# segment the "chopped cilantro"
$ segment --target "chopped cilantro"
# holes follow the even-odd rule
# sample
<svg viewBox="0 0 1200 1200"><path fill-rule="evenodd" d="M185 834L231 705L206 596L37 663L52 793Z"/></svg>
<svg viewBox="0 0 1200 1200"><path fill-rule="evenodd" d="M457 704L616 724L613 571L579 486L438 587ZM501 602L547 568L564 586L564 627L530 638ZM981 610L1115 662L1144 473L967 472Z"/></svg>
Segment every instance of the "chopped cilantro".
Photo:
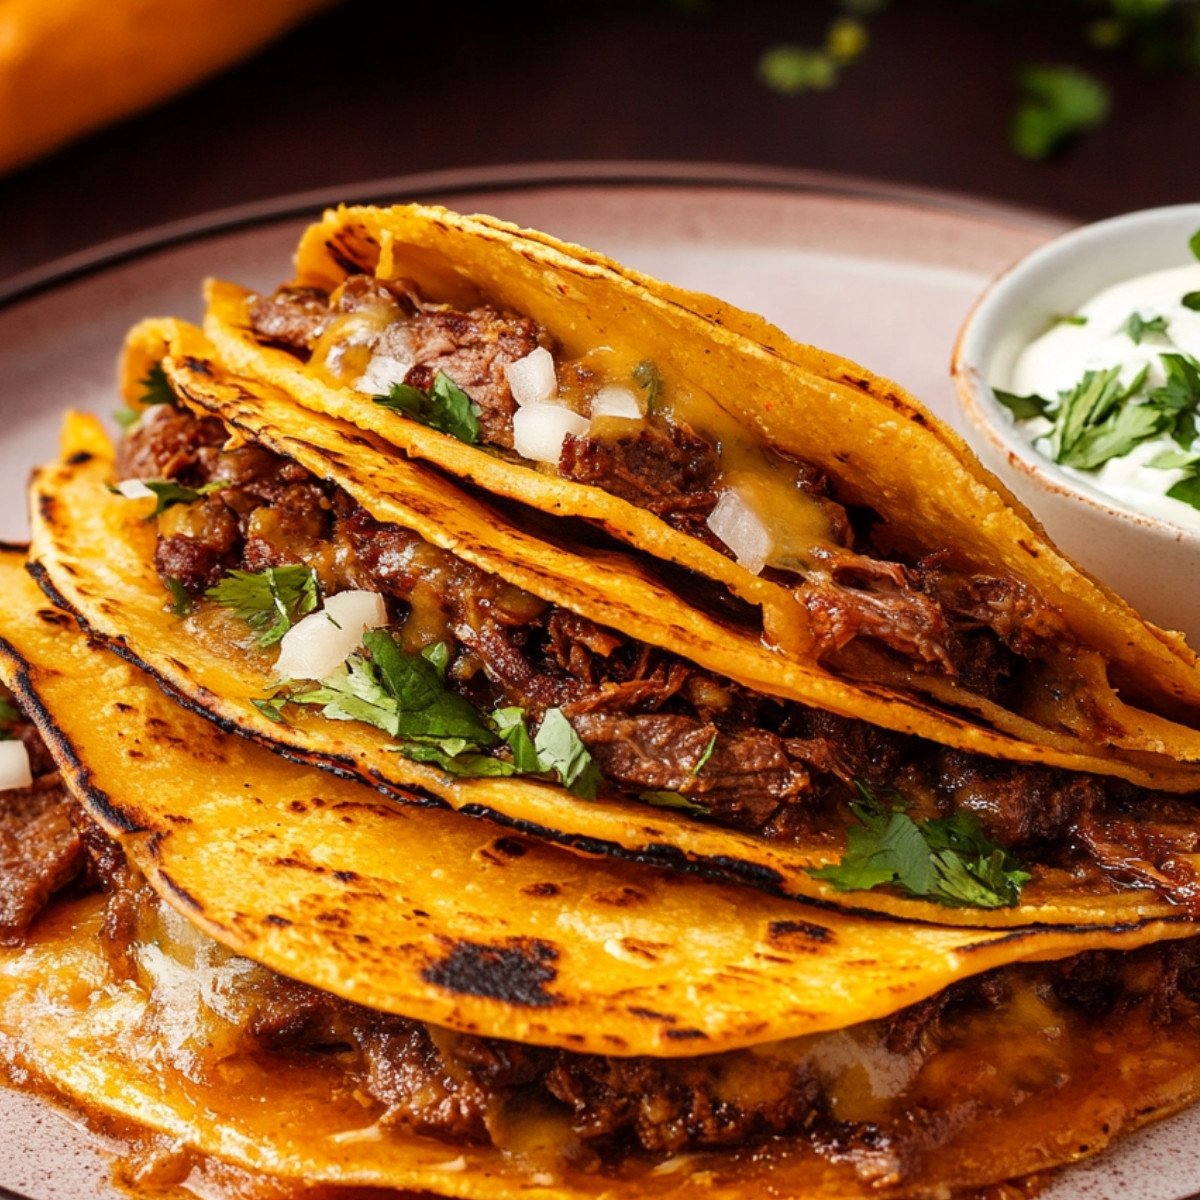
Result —
<svg viewBox="0 0 1200 1200"><path fill-rule="evenodd" d="M809 870L811 877L828 882L838 891L870 890L881 885L894 885L906 894L951 907L999 908L1016 905L1022 887L1031 877L1008 850L987 838L976 815L966 812L943 818L912 818L897 804L887 805L863 782L855 781L859 799L850 806L860 824L847 829L847 849L839 863Z"/></svg>
<svg viewBox="0 0 1200 1200"><path fill-rule="evenodd" d="M517 707L508 707L495 710L492 714L492 722L499 736L511 750L514 766L519 773L537 773L543 770L533 739L529 733L526 722L524 709Z"/></svg>
<svg viewBox="0 0 1200 1200"><path fill-rule="evenodd" d="M1145 403L1126 403L1142 389L1147 374L1144 368L1129 385L1121 383L1119 365L1102 371L1088 370L1075 388L1060 394L1054 429L1050 437L1051 456L1055 462L1081 469L1094 469L1110 459L1124 455L1136 445L1161 432L1170 422L1159 405Z"/></svg>
<svg viewBox="0 0 1200 1200"><path fill-rule="evenodd" d="M165 577L165 584L172 597L171 612L177 617L182 618L191 612L193 605L192 599L181 581L173 577Z"/></svg>
<svg viewBox="0 0 1200 1200"><path fill-rule="evenodd" d="M216 481L202 485L195 489L184 486L173 480L144 480L145 485L157 498L156 506L146 520L153 521L169 508L178 504L190 504L207 495L219 490L225 486L224 481Z"/></svg>
<svg viewBox="0 0 1200 1200"><path fill-rule="evenodd" d="M21 714L14 704L0 696L0 740L13 740L15 735L9 727L15 725L21 721Z"/></svg>
<svg viewBox="0 0 1200 1200"><path fill-rule="evenodd" d="M762 55L758 64L758 76L766 86L779 93L787 95L826 90L834 86L838 78L838 63L826 49L808 47L795 44L781 44L771 48Z"/></svg>
<svg viewBox="0 0 1200 1200"><path fill-rule="evenodd" d="M387 397L373 397L376 404L398 412L427 426L451 435L464 443L478 444L480 439L479 406L443 372L438 372L431 387L428 391L403 383L392 384Z"/></svg>
<svg viewBox="0 0 1200 1200"><path fill-rule="evenodd" d="M1189 246L1195 258L1200 259L1200 228L1189 238Z"/></svg>
<svg viewBox="0 0 1200 1200"><path fill-rule="evenodd" d="M1180 303L1186 308L1192 311L1200 311L1200 291L1192 291L1184 295L1181 299Z"/></svg>
<svg viewBox="0 0 1200 1200"><path fill-rule="evenodd" d="M253 705L266 717L275 723L286 724L286 719L283 714L283 708L290 702L290 698L285 692L269 698L261 699L252 699Z"/></svg>
<svg viewBox="0 0 1200 1200"><path fill-rule="evenodd" d="M647 360L639 363L633 368L632 377L635 383L646 395L646 411L652 414L658 412L661 406L662 381L661 376L656 366L652 361Z"/></svg>
<svg viewBox="0 0 1200 1200"><path fill-rule="evenodd" d="M711 757L716 747L718 735L714 732L700 757L691 769L689 774L693 777L698 776Z"/></svg>
<svg viewBox="0 0 1200 1200"><path fill-rule="evenodd" d="M1012 147L1018 155L1031 159L1047 158L1073 135L1101 125L1107 118L1111 103L1109 90L1100 81L1080 70L1069 66L1027 65L1021 69L1017 82L1021 97L1010 133Z"/></svg>
<svg viewBox="0 0 1200 1200"><path fill-rule="evenodd" d="M376 629L363 634L364 652L354 652L340 669L309 690L279 692L272 698L254 703L271 720L283 720L283 708L289 703L318 707L328 719L362 721L390 734L397 740L396 750L410 759L436 765L450 774L465 776L543 775L556 779L576 795L593 800L602 779L597 765L560 708L547 710L535 737L530 735L524 709L517 707L499 708L488 718L464 697L449 689L444 678L450 652L444 643L436 644L415 655L403 651L390 633ZM509 748L511 760L489 754L500 742Z"/></svg>
<svg viewBox="0 0 1200 1200"><path fill-rule="evenodd" d="M1088 317L1076 314L1074 315L1058 315L1053 318L1053 324L1060 325L1085 326L1088 322Z"/></svg>
<svg viewBox="0 0 1200 1200"><path fill-rule="evenodd" d="M176 403L176 395L160 362L155 362L149 369L147 375L138 382L143 391L138 398L140 403L145 406L151 406Z"/></svg>
<svg viewBox="0 0 1200 1200"><path fill-rule="evenodd" d="M638 799L655 807L672 808L681 809L701 815L710 815L710 810L680 793L672 791L653 790L640 793Z"/></svg>
<svg viewBox="0 0 1200 1200"><path fill-rule="evenodd" d="M1178 353L1162 353L1159 357L1166 375L1166 384L1149 392L1148 400L1159 406L1170 419L1167 426L1177 442L1186 449L1191 447L1196 435L1195 413L1200 403L1200 364L1189 355Z"/></svg>
<svg viewBox="0 0 1200 1200"><path fill-rule="evenodd" d="M446 688L441 667L427 655L405 653L387 631L371 630L364 633L363 642L368 655L352 654L343 668L322 680L319 688L292 696L295 702L321 706L325 717L344 720L362 720L384 730L401 741L422 739L443 744L447 753L455 753L451 747L460 744L458 750L491 746L497 739L470 701Z"/></svg>
<svg viewBox="0 0 1200 1200"><path fill-rule="evenodd" d="M155 362L150 367L146 376L138 381L142 390L135 406L123 408L113 414L114 419L122 429L129 429L141 416L144 407L176 403L176 395L160 362Z"/></svg>
<svg viewBox="0 0 1200 1200"><path fill-rule="evenodd" d="M1016 420L1025 420L1047 416L1052 405L1050 401L1039 395L1033 394L1023 396L1008 392L997 388L993 390L997 400L1010 409Z"/></svg>
<svg viewBox="0 0 1200 1200"><path fill-rule="evenodd" d="M300 618L315 610L318 603L317 576L311 567L300 564L279 567L268 567L257 573L233 569L214 587L207 589L205 595L224 607L233 608L235 616L260 632L256 643L260 649L276 644Z"/></svg>
<svg viewBox="0 0 1200 1200"><path fill-rule="evenodd" d="M1149 320L1144 319L1136 310L1129 318L1124 330L1135 344L1140 344L1144 337L1148 334L1166 335L1168 331L1167 322L1163 316L1154 317Z"/></svg>
<svg viewBox="0 0 1200 1200"><path fill-rule="evenodd" d="M602 779L598 766L560 708L552 708L547 711L534 739L538 760L546 770L551 770L557 774L560 782L572 793L586 799L594 799Z"/></svg>

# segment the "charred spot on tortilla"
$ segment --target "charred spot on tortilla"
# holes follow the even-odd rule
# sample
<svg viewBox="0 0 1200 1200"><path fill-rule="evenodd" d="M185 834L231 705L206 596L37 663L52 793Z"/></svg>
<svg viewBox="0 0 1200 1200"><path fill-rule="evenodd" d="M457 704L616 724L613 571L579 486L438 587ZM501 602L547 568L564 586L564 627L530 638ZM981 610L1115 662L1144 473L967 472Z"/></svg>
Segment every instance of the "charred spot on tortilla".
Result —
<svg viewBox="0 0 1200 1200"><path fill-rule="evenodd" d="M630 1006L626 1009L630 1014L652 1020L661 1022L672 1025L677 1024L678 1018L674 1015L660 1012L647 1008L639 1006Z"/></svg>
<svg viewBox="0 0 1200 1200"><path fill-rule="evenodd" d="M560 894L562 890L559 885L549 881L532 883L521 888L523 894L535 897L544 898L554 897Z"/></svg>
<svg viewBox="0 0 1200 1200"><path fill-rule="evenodd" d="M563 999L548 992L545 987L556 979L558 970L552 965L560 956L559 949L545 940L529 938L510 938L496 945L438 938L446 952L445 956L421 971L422 978L433 985L451 992L490 998L525 1007L550 1007L566 1003Z"/></svg>
<svg viewBox="0 0 1200 1200"><path fill-rule="evenodd" d="M768 928L768 943L786 949L806 948L804 943L816 943L826 945L836 940L833 931L824 926L800 920L773 921Z"/></svg>
<svg viewBox="0 0 1200 1200"><path fill-rule="evenodd" d="M627 886L592 893L590 898L596 903L619 908L629 907L643 902L647 899L646 895L635 888Z"/></svg>

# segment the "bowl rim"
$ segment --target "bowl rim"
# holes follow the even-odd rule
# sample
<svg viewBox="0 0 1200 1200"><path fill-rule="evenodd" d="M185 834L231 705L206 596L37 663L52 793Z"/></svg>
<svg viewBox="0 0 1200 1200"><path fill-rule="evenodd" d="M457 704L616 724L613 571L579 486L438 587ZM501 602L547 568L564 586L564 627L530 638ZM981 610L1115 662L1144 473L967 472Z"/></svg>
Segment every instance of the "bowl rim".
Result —
<svg viewBox="0 0 1200 1200"><path fill-rule="evenodd" d="M1200 230L1200 201L1130 211L1073 228L1043 244L996 276L974 302L956 336L951 358L951 374L958 400L970 427L986 438L1011 467L1040 490L1082 503L1092 514L1115 520L1132 530L1147 531L1200 549L1200 529L1190 529L1170 519L1142 512L1117 500L1086 481L1074 477L1042 455L1010 423L999 420L1004 410L984 377L981 362L985 345L980 321L1005 300L1022 278L1049 263L1088 249L1115 235L1121 236L1147 223L1164 222L1188 216ZM988 341L994 344L997 335L992 334Z"/></svg>

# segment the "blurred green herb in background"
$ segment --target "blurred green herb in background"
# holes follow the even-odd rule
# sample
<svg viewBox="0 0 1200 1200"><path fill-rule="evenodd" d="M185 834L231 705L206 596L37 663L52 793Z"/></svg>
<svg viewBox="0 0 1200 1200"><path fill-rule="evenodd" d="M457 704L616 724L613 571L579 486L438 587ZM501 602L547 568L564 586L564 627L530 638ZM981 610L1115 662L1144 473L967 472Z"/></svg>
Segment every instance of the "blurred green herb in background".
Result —
<svg viewBox="0 0 1200 1200"><path fill-rule="evenodd" d="M1200 66L1200 5L1193 0L1046 0L1036 6L1038 13L1066 13L1079 19L1080 47L1127 53L1148 70ZM1021 64L1015 74L1015 106L1010 129L1010 144L1015 153L1027 159L1045 159L1061 151L1077 136L1105 123L1113 106L1110 91L1100 79L1074 64ZM839 82L847 68L859 60L869 47L868 19L894 5L888 0L838 0L821 46L784 43L767 49L758 62L758 76L768 88L785 95L827 90ZM990 0L989 7L1019 10L1031 7L1025 0Z"/></svg>

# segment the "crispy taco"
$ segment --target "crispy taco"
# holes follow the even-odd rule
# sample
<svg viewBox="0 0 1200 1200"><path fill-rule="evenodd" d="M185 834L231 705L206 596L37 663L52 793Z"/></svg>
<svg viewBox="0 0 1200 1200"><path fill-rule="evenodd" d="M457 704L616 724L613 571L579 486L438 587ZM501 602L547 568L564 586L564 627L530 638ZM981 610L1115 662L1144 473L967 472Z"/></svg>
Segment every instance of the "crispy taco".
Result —
<svg viewBox="0 0 1200 1200"><path fill-rule="evenodd" d="M287 763L178 707L142 672L89 642L65 612L47 605L13 551L0 555L0 675L43 734L63 777L38 772L46 803L32 816L28 788L0 790L2 829L45 855L0 864L7 891L29 895L31 914L0 949L0 1029L11 1079L72 1100L92 1122L126 1141L117 1169L126 1185L180 1184L200 1194L378 1197L414 1190L467 1200L570 1200L768 1194L799 1200L957 1196L1091 1155L1128 1130L1181 1108L1200 1093L1200 934L1184 919L1081 929L963 930L844 915L630 863L589 860L457 813L397 809L363 786ZM9 707L0 726L34 740ZM45 833L47 813L57 815L57 840Z"/></svg>
<svg viewBox="0 0 1200 1200"><path fill-rule="evenodd" d="M774 892L952 924L1111 924L1197 910L1196 809L1182 794L1197 788L1197 767L1145 751L1087 755L1018 740L863 683L851 684L739 638L738 614L717 598L681 600L675 585L624 550L563 545L529 530L443 474L338 419L305 410L273 386L229 373L199 331L176 322L147 322L132 332L125 374L153 391L115 454L93 422L70 423L61 459L35 478L33 565L48 592L190 707L288 756L364 781L403 801L446 805L591 854L609 853L745 881Z"/></svg>
<svg viewBox="0 0 1200 1200"><path fill-rule="evenodd" d="M1200 757L1200 671L1182 639L1149 626L1108 590L1058 554L1032 516L983 470L961 441L901 389L838 357L795 343L757 317L630 272L599 255L490 219L412 206L332 210L301 239L294 279L270 297L211 282L206 330L230 371L278 386L304 406L350 421L502 501L519 525L524 508L591 523L640 552L705 579L758 614L746 639L843 681L878 684L1023 740L1090 751L1120 749Z"/></svg>

